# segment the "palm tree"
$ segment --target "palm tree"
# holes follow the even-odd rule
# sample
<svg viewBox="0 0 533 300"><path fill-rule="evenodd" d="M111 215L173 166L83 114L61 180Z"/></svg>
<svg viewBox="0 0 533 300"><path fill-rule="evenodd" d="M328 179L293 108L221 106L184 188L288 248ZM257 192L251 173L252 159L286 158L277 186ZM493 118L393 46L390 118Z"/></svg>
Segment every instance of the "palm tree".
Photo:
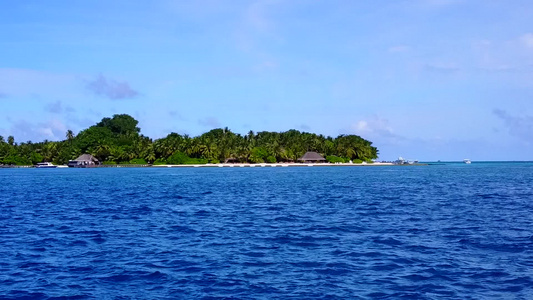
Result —
<svg viewBox="0 0 533 300"><path fill-rule="evenodd" d="M110 154L110 148L108 145L104 144L101 144L97 146L93 153L96 158L101 161L103 161L107 160L107 159Z"/></svg>
<svg viewBox="0 0 533 300"><path fill-rule="evenodd" d="M13 136L8 136L8 139L7 140L9 145L13 146L15 144L15 140Z"/></svg>
<svg viewBox="0 0 533 300"><path fill-rule="evenodd" d="M73 131L71 130L67 130L66 135L67 140L71 143L72 143L72 141L74 138L75 137Z"/></svg>
<svg viewBox="0 0 533 300"><path fill-rule="evenodd" d="M153 163L156 159L156 157L152 147L149 147L146 151L144 157L145 160L149 163Z"/></svg>

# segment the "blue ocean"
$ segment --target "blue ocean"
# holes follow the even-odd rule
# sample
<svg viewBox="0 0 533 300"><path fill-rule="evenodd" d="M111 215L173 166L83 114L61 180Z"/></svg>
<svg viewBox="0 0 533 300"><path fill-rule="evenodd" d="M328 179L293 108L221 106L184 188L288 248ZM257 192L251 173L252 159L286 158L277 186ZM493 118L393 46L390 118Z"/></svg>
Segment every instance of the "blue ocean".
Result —
<svg viewBox="0 0 533 300"><path fill-rule="evenodd" d="M394 299L403 298L428 299L533 299L533 163L475 163L469 164L441 164L421 166L259 168L162 168L30 169L0 169L0 299Z"/></svg>

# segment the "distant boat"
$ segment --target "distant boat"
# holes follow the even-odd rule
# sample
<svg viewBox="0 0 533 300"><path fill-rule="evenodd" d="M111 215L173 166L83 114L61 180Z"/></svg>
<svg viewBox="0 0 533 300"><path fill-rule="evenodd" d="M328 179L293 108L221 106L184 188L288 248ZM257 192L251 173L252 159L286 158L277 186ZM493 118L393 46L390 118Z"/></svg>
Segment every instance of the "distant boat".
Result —
<svg viewBox="0 0 533 300"><path fill-rule="evenodd" d="M465 159L462 161L466 164L471 164L471 163L470 159Z"/></svg>
<svg viewBox="0 0 533 300"><path fill-rule="evenodd" d="M407 159L407 160L402 157L399 157L394 163L394 164L403 165L407 164L410 165L417 164L420 162L417 160Z"/></svg>
<svg viewBox="0 0 533 300"><path fill-rule="evenodd" d="M42 163L38 163L34 166L37 168L57 168L57 166L52 164L53 163L47 162L40 162Z"/></svg>

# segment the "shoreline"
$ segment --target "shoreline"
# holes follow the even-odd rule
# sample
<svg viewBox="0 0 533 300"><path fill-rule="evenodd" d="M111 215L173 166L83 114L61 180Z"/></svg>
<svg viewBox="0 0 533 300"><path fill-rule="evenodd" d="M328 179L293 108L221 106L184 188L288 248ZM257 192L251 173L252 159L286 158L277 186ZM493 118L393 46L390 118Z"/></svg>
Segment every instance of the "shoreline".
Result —
<svg viewBox="0 0 533 300"><path fill-rule="evenodd" d="M368 167L391 166L427 166L427 163L407 164L398 164L390 162L377 162L373 163L362 164L346 163L259 163L255 164L249 163L230 163L208 164L193 164L173 165L169 164L159 165L132 165L128 164L122 165L102 165L87 167L91 169L96 168L260 168L265 167L269 168L278 167ZM34 166L0 166L0 168L37 168ZM66 165L57 165L55 169L69 168Z"/></svg>
<svg viewBox="0 0 533 300"><path fill-rule="evenodd" d="M180 165L154 165L151 167L162 168L172 168L179 167L177 168L190 167L201 167L205 168L222 167L226 168L239 167L246 167L250 168L257 167L259 168L264 167L341 167L356 166L360 167L373 166L393 166L397 164L391 163L383 163L361 164L339 163L340 164L324 163L260 163L256 164L244 163L221 163L219 164L202 164Z"/></svg>

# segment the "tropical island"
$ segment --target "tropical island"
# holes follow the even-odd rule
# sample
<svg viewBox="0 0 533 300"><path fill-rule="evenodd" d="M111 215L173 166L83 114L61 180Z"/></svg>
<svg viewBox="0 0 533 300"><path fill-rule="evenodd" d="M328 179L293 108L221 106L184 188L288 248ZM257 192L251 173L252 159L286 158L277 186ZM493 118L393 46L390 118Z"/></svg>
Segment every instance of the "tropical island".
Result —
<svg viewBox="0 0 533 300"><path fill-rule="evenodd" d="M45 141L37 143L28 142L16 143L13 135L6 138L0 135L0 164L21 166L47 162L63 165L83 154L87 153L97 158L100 163L109 165L124 164L151 164L158 165L171 164L175 165L188 164L241 163L262 163L295 162L307 152L311 151L319 153L330 163L343 163L352 162L357 163L370 162L378 157L378 150L371 142L356 135L340 135L336 138L292 129L284 132L273 132L263 131L255 133L251 130L245 135L235 133L227 128L214 129L193 138L186 134L170 133L166 137L154 140L141 134L137 120L126 114L117 114L105 119L75 135L71 130L67 130L64 141Z"/></svg>

